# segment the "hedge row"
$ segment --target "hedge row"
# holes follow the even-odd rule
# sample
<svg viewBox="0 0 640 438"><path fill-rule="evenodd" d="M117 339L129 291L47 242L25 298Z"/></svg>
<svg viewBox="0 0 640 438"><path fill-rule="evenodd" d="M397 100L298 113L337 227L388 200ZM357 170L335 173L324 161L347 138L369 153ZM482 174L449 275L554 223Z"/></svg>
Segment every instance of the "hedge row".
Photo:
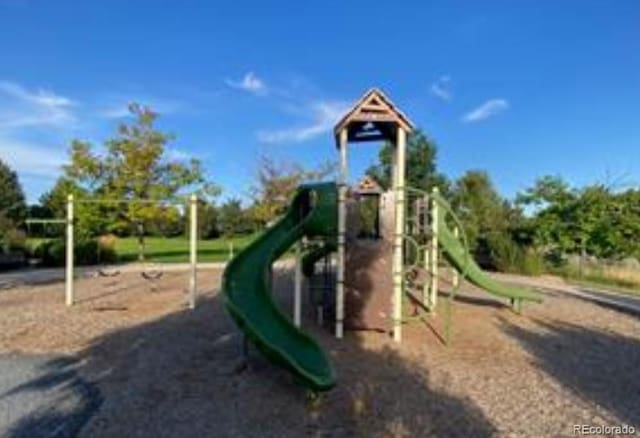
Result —
<svg viewBox="0 0 640 438"><path fill-rule="evenodd" d="M117 261L117 254L113 248L101 244L95 239L76 241L74 247L74 265L89 265L111 263ZM66 258L66 242L61 239L57 240L48 240L41 243L34 250L33 256L40 260L42 266L54 267L64 266Z"/></svg>

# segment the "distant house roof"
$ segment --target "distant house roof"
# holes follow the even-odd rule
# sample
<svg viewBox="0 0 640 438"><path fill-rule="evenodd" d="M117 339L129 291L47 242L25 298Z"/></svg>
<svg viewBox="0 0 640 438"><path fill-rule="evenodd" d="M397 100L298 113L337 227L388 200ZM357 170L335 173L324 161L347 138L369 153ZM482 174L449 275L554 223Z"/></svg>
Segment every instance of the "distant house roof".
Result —
<svg viewBox="0 0 640 438"><path fill-rule="evenodd" d="M383 191L381 187L374 178L366 174L359 182L356 187L354 191L359 194L365 195L370 194L381 194Z"/></svg>
<svg viewBox="0 0 640 438"><path fill-rule="evenodd" d="M337 144L339 135L344 128L348 128L348 139L352 142L363 141L395 140L396 132L395 127L399 126L408 132L412 132L415 126L409 119L382 91L376 88L372 88L365 93L356 103L339 121L333 129Z"/></svg>

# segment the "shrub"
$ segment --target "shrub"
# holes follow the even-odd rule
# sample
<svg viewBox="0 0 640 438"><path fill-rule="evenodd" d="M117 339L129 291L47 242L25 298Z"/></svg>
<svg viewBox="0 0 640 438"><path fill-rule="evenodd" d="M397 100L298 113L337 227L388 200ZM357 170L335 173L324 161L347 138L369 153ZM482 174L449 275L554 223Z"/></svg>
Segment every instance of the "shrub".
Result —
<svg viewBox="0 0 640 438"><path fill-rule="evenodd" d="M74 260L76 264L81 265L89 265L98 263L99 255L99 245L96 240L85 240L79 242L75 244L74 251Z"/></svg>
<svg viewBox="0 0 640 438"><path fill-rule="evenodd" d="M105 234L98 237L97 240L99 244L106 248L115 248L118 238L116 235L112 234Z"/></svg>
<svg viewBox="0 0 640 438"><path fill-rule="evenodd" d="M25 233L23 231L16 228L11 228L5 232L2 241L2 252L7 254L14 253L27 253L27 242Z"/></svg>
<svg viewBox="0 0 640 438"><path fill-rule="evenodd" d="M40 263L45 266L63 266L65 262L65 244L63 240L57 239L53 239L51 240L46 240L37 245L33 251L33 255L40 260Z"/></svg>
<svg viewBox="0 0 640 438"><path fill-rule="evenodd" d="M27 247L25 233L12 226L9 228L5 228L1 230L0 243L0 270L14 269L23 266L26 261Z"/></svg>
<svg viewBox="0 0 640 438"><path fill-rule="evenodd" d="M26 251L26 234L16 226L16 222L7 216L4 212L0 212L0 254L23 253Z"/></svg>
<svg viewBox="0 0 640 438"><path fill-rule="evenodd" d="M505 272L514 272L529 275L540 275L544 270L544 260L542 254L531 247L527 248L520 246L507 235L503 234L493 233L487 240L493 265L499 270Z"/></svg>
<svg viewBox="0 0 640 438"><path fill-rule="evenodd" d="M117 261L117 256L115 250L110 247L101 245L97 239L86 239L75 242L74 247L74 265L92 265L100 263L111 263ZM35 248L34 255L41 260L41 264L45 266L54 267L64 266L66 261L66 242L61 239L44 241Z"/></svg>
<svg viewBox="0 0 640 438"><path fill-rule="evenodd" d="M486 240L486 243L491 260L491 264L500 271L509 272L515 271L521 257L521 251L517 244L510 239L509 236L502 233L491 233Z"/></svg>
<svg viewBox="0 0 640 438"><path fill-rule="evenodd" d="M518 272L528 275L540 275L544 272L545 268L544 259L542 255L537 251L533 248L524 248L526 249L521 249L522 253L520 264L519 262Z"/></svg>

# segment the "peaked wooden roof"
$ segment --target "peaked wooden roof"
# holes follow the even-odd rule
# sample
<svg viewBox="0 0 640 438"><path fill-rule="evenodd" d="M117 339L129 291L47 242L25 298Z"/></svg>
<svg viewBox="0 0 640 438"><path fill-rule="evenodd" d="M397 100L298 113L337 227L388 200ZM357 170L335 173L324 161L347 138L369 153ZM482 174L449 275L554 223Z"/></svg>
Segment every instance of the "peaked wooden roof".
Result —
<svg viewBox="0 0 640 438"><path fill-rule="evenodd" d="M340 133L346 127L348 127L348 135L349 141L364 141L395 140L395 126L399 126L408 132L412 132L414 128L413 124L405 114L395 106L391 100L380 90L376 88L372 88L366 92L346 114L339 121L333 130L337 141Z"/></svg>
<svg viewBox="0 0 640 438"><path fill-rule="evenodd" d="M359 182L356 187L355 192L362 194L381 194L383 191L381 187L374 178L369 175L365 175Z"/></svg>

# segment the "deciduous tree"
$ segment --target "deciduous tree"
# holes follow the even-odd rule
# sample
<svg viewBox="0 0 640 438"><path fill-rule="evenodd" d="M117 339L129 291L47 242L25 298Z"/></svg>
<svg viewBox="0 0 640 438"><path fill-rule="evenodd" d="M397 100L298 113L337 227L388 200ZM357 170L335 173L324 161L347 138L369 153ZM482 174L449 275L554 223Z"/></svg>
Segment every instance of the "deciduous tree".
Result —
<svg viewBox="0 0 640 438"><path fill-rule="evenodd" d="M436 185L444 194L448 194L449 183L445 175L438 172L436 163L437 153L437 145L421 131L417 130L408 136L407 140L406 161L406 186L424 190L429 190ZM378 156L378 162L367 169L366 173L371 176L385 189L391 189L393 155L396 147L390 143L383 143Z"/></svg>
<svg viewBox="0 0 640 438"><path fill-rule="evenodd" d="M307 169L298 164L278 162L268 157L262 156L259 161L256 182L251 191L251 195L254 201L251 210L254 220L261 225L268 224L284 212L296 189L302 183L316 182L328 177L335 171L335 163L323 163L315 169Z"/></svg>
<svg viewBox="0 0 640 438"><path fill-rule="evenodd" d="M140 200L173 200L184 199L186 189L197 190L202 196L211 196L217 194L218 188L207 181L200 161L194 158L187 161L172 159L167 148L174 137L156 128L158 115L149 108L136 104L131 104L129 108L133 120L120 124L116 135L105 143L105 153L100 153L88 142L74 141L71 146L70 163L65 169L67 178L90 193L93 197L129 200L125 207L112 208L110 217L111 223L118 227L126 226L137 235L139 246L139 258L144 260L144 224L152 219L156 221L172 210L152 203L136 202Z"/></svg>
<svg viewBox="0 0 640 438"><path fill-rule="evenodd" d="M24 193L16 172L9 167L5 162L0 159L0 215L11 221L15 224L21 224L25 217L26 211L26 205Z"/></svg>
<svg viewBox="0 0 640 438"><path fill-rule="evenodd" d="M219 209L219 217L218 221L220 230L223 235L228 237L247 233L251 232L253 228L251 219L246 210L242 206L240 199L236 198L231 198L221 205Z"/></svg>

